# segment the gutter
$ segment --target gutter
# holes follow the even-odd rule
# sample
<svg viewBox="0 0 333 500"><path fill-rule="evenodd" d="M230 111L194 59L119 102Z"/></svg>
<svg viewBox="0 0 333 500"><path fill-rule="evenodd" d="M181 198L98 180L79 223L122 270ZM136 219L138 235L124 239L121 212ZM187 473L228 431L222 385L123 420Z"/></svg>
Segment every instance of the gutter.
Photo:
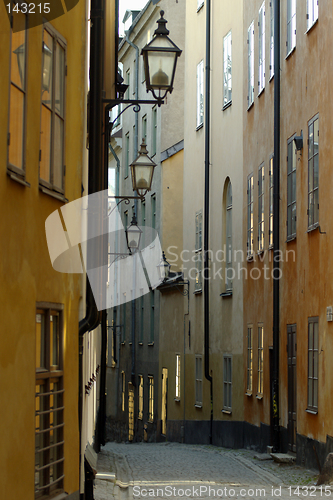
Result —
<svg viewBox="0 0 333 500"><path fill-rule="evenodd" d="M211 13L211 0L205 0L206 16L206 65L205 70L206 74L205 85L205 169L204 215L204 268L203 272L204 284L204 355L205 377L210 383L210 406L211 410L210 421L210 430L209 441L211 445L212 443L213 409L213 390L212 386L213 380L209 368L209 262L208 258L209 240L209 218L210 166L210 54L210 45L211 33L210 29Z"/></svg>

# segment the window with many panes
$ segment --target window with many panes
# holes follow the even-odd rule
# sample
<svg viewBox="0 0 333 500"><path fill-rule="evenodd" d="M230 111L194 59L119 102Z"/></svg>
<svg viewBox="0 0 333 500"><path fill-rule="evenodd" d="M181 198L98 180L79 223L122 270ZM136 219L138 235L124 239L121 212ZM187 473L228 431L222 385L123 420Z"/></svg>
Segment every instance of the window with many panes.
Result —
<svg viewBox="0 0 333 500"><path fill-rule="evenodd" d="M232 278L233 274L232 259L232 186L229 178L227 187L226 204L226 218L225 222L226 230L226 275L225 279L226 283L226 292L232 291L233 285Z"/></svg>
<svg viewBox="0 0 333 500"><path fill-rule="evenodd" d="M128 177L129 173L130 152L130 142L129 131L125 136L125 166L124 170L125 174L125 178Z"/></svg>
<svg viewBox="0 0 333 500"><path fill-rule="evenodd" d="M48 496L57 490L63 490L64 466L64 399L63 376L63 306L58 304L52 304L38 303L36 310L36 382L35 405L35 498Z"/></svg>
<svg viewBox="0 0 333 500"><path fill-rule="evenodd" d="M308 124L308 227L310 228L319 224L319 117L317 114Z"/></svg>
<svg viewBox="0 0 333 500"><path fill-rule="evenodd" d="M139 375L138 395L138 419L142 420L143 418L144 398L143 400L144 396L143 392L144 388L143 376L141 375Z"/></svg>
<svg viewBox="0 0 333 500"><path fill-rule="evenodd" d="M195 255L196 271L195 286L195 290L198 291L202 289L202 211L196 213L195 220L195 229L196 233L195 238Z"/></svg>
<svg viewBox="0 0 333 500"><path fill-rule="evenodd" d="M269 161L269 247L273 247L273 169L274 159L272 155Z"/></svg>
<svg viewBox="0 0 333 500"><path fill-rule="evenodd" d="M198 406L202 406L202 356L200 355L196 355L195 360L195 404Z"/></svg>
<svg viewBox="0 0 333 500"><path fill-rule="evenodd" d="M296 46L296 0L287 0L287 40L286 44L287 48L287 56Z"/></svg>
<svg viewBox="0 0 333 500"><path fill-rule="evenodd" d="M175 399L179 400L180 398L180 372L181 364L180 355L178 354L176 354L176 371L175 376L176 380L175 389Z"/></svg>
<svg viewBox="0 0 333 500"><path fill-rule="evenodd" d="M152 344L154 343L154 338L155 318L155 297L154 290L151 290L150 293L150 339L149 343Z"/></svg>
<svg viewBox="0 0 333 500"><path fill-rule="evenodd" d="M274 6L275 0L270 0L270 77L271 79L274 75Z"/></svg>
<svg viewBox="0 0 333 500"><path fill-rule="evenodd" d="M147 146L147 115L144 115L142 118L142 140L144 140L144 141Z"/></svg>
<svg viewBox="0 0 333 500"><path fill-rule="evenodd" d="M253 384L253 329L252 325L249 325L247 329L247 391L252 394Z"/></svg>
<svg viewBox="0 0 333 500"><path fill-rule="evenodd" d="M225 106L231 103L232 99L232 42L231 31L224 37L223 44L223 95L223 105Z"/></svg>
<svg viewBox="0 0 333 500"><path fill-rule="evenodd" d="M142 289L140 289L140 295L141 293L140 300L140 319L139 338L139 343L141 344L143 343L144 327L144 290Z"/></svg>
<svg viewBox="0 0 333 500"><path fill-rule="evenodd" d="M318 1L320 0L307 0L307 29L310 29L313 24L317 21L318 17Z"/></svg>
<svg viewBox="0 0 333 500"><path fill-rule="evenodd" d="M263 164L259 167L258 176L258 251L260 252L264 250L264 238L265 234L264 221L264 166Z"/></svg>
<svg viewBox="0 0 333 500"><path fill-rule="evenodd" d="M253 207L253 192L254 188L253 181L253 173L247 178L247 257L252 257L254 250L254 228Z"/></svg>
<svg viewBox="0 0 333 500"><path fill-rule="evenodd" d="M263 325L258 325L258 377L257 392L260 396L263 392L263 348L264 330Z"/></svg>
<svg viewBox="0 0 333 500"><path fill-rule="evenodd" d="M201 127L203 125L204 105L203 85L204 71L203 61L202 59L197 66L197 103L196 124L197 128Z"/></svg>
<svg viewBox="0 0 333 500"><path fill-rule="evenodd" d="M121 373L122 376L121 377L122 388L121 389L121 408L124 413L125 409L125 398L126 384L125 373L123 370Z"/></svg>
<svg viewBox="0 0 333 500"><path fill-rule="evenodd" d="M26 92L27 46L27 15L20 11L12 13L11 24L10 57L10 84L9 107L8 153L8 168L13 171L24 177L25 175L25 136Z"/></svg>
<svg viewBox="0 0 333 500"><path fill-rule="evenodd" d="M248 29L248 35L247 39L248 49L248 94L247 96L248 106L249 108L254 101L254 22L252 22Z"/></svg>
<svg viewBox="0 0 333 500"><path fill-rule="evenodd" d="M308 318L308 403L307 407L309 410L318 411L318 374L319 352L319 328L318 317L314 317L312 318Z"/></svg>
<svg viewBox="0 0 333 500"><path fill-rule="evenodd" d="M153 422L154 418L154 377L149 375L148 377L149 393L148 415L148 420L149 422Z"/></svg>
<svg viewBox="0 0 333 500"><path fill-rule="evenodd" d="M259 63L258 84L258 94L264 89L265 85L265 3L264 1L259 10L259 20L258 24L259 32Z"/></svg>
<svg viewBox="0 0 333 500"><path fill-rule="evenodd" d="M46 187L64 193L64 187L65 166L64 155L65 117L65 87L66 65L66 43L63 37L48 24L44 28L43 33L42 52L43 56L42 61L42 97L40 149L39 176L40 184Z"/></svg>
<svg viewBox="0 0 333 500"><path fill-rule="evenodd" d="M232 360L231 356L224 356L223 361L223 409L227 411L231 411L232 407Z"/></svg>
<svg viewBox="0 0 333 500"><path fill-rule="evenodd" d="M297 161L296 148L294 142L294 136L288 140L287 151L287 239L295 238L296 234L296 165Z"/></svg>

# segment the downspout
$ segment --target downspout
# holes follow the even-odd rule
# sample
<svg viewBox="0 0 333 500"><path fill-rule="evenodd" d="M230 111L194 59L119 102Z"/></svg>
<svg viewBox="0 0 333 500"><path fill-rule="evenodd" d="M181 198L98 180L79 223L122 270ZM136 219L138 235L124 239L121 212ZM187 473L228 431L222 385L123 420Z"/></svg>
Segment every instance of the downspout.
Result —
<svg viewBox="0 0 333 500"><path fill-rule="evenodd" d="M273 247L274 251L273 268L273 375L271 395L272 427L271 431L273 450L278 452L280 448L279 419L279 309L280 305L279 300L279 231L280 215L279 210L280 188L280 0L275 0L274 3L274 133L273 188Z"/></svg>
<svg viewBox="0 0 333 500"><path fill-rule="evenodd" d="M187 311L184 315L184 333L183 331L184 339L183 354L184 358L183 365L184 366L183 370L184 376L184 380L183 387L184 395L183 399L184 399L183 403L184 407L183 414L183 429L182 442L184 443L186 442L185 437L185 432L186 412L186 400L185 402L186 396L186 368L185 361L186 351L185 330L185 316L189 316L189 283L188 281L187 300L187 304L188 306Z"/></svg>
<svg viewBox="0 0 333 500"><path fill-rule="evenodd" d="M131 378L131 382L135 387L135 328L136 306L136 302L134 298L132 298L132 314L131 323L132 345L132 355ZM135 49L136 53L135 68L135 99L139 99L139 47L132 42L129 38L130 31L126 31L126 42ZM135 113L135 130L134 153L134 158L136 158L138 154L138 113ZM133 272L133 295L135 290L135 276L136 274L135 263L134 261ZM134 202L134 211L137 216L137 199Z"/></svg>
<svg viewBox="0 0 333 500"><path fill-rule="evenodd" d="M209 439L211 445L212 443L213 411L213 389L212 385L213 381L209 368L209 261L208 257L209 241L209 205L210 161L210 43L211 35L210 28L211 6L211 0L206 0L205 4L206 10L206 65L205 70L206 74L205 85L205 182L204 205L204 268L203 272L204 284L204 353L205 377L210 383L210 407L211 411L210 420L210 432Z"/></svg>

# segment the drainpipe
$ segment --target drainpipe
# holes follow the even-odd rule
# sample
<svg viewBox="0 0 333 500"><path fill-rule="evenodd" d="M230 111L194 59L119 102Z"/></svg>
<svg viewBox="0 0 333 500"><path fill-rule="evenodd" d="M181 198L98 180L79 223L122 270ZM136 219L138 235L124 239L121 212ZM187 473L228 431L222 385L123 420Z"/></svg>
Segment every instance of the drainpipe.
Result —
<svg viewBox="0 0 333 500"><path fill-rule="evenodd" d="M135 328L136 306L136 302L134 298L132 300L132 317L131 322L132 344L132 355L131 378L131 382L135 387ZM132 42L129 38L130 31L126 31L126 42L135 49L136 53L135 68L135 99L139 99L139 47ZM135 113L135 130L134 153L134 158L136 158L138 154L138 113ZM135 278L136 272L135 265L134 263L133 270L133 295L135 292ZM137 199L134 202L134 211L137 215Z"/></svg>
<svg viewBox="0 0 333 500"><path fill-rule="evenodd" d="M183 431L182 442L185 443L185 435L186 409L186 400L185 402L186 394L186 371L185 360L186 352L185 331L185 316L189 316L189 281L188 283L187 304L188 306L187 311L184 315L184 329L183 336L184 334L183 344L184 342L183 349L183 354L184 358L183 365L184 380L183 385L184 397L183 406L184 404L183 417Z"/></svg>
<svg viewBox="0 0 333 500"><path fill-rule="evenodd" d="M212 386L213 380L209 372L209 284L209 262L208 258L209 240L209 191L210 173L209 169L210 165L210 41L211 35L210 28L211 6L211 0L206 0L205 4L206 10L206 65L205 70L206 74L205 83L205 167L205 182L204 205L204 269L203 273L204 283L204 353L205 377L210 383L210 406L211 410L210 421L210 432L209 439L211 445L212 443L213 409L213 390Z"/></svg>
<svg viewBox="0 0 333 500"><path fill-rule="evenodd" d="M272 443L274 451L279 451L280 447L279 422L279 306L279 249L279 231L280 215L279 210L280 188L280 0L275 0L274 3L274 133L273 188L273 247L274 251L273 268L273 375L271 395L272 426L271 433Z"/></svg>

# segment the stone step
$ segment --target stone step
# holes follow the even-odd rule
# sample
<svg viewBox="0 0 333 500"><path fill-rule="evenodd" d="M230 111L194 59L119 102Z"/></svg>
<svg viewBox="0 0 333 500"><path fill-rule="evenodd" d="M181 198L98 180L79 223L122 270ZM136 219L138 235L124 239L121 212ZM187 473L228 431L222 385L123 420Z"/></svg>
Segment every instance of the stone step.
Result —
<svg viewBox="0 0 333 500"><path fill-rule="evenodd" d="M273 459L275 462L287 464L292 464L296 462L296 457L286 453L270 453L270 455Z"/></svg>

